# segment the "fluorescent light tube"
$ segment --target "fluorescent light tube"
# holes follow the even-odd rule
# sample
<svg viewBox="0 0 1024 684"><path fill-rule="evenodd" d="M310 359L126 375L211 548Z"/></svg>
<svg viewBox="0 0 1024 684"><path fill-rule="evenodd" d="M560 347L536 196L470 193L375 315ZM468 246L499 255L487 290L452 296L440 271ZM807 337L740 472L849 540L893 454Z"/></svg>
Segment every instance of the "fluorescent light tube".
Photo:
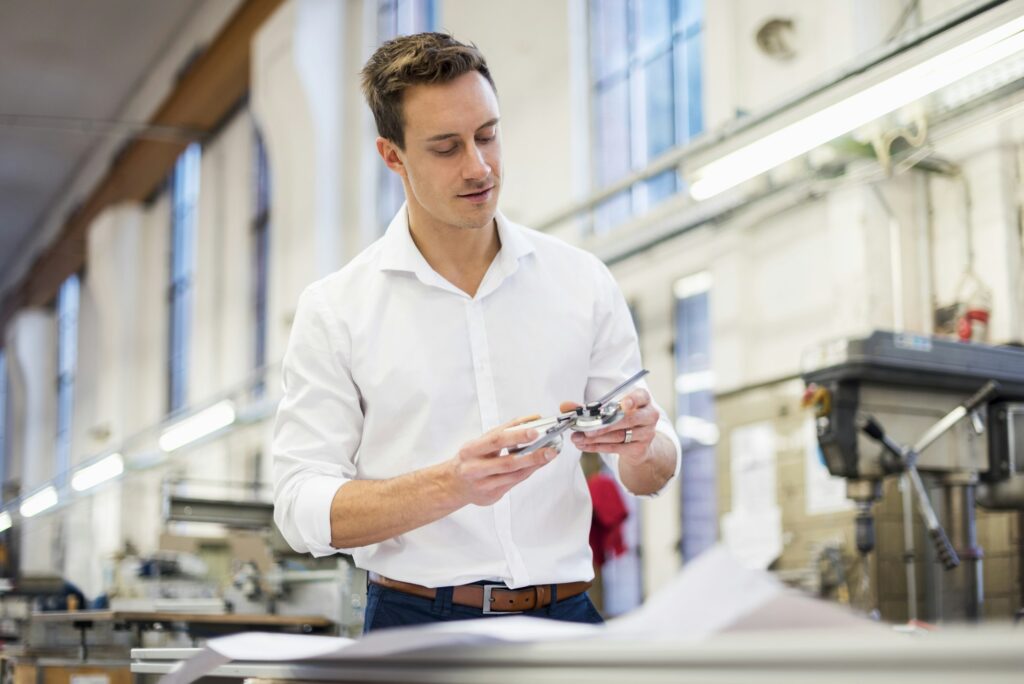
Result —
<svg viewBox="0 0 1024 684"><path fill-rule="evenodd" d="M224 400L194 415L184 419L164 430L158 441L160 448L167 452L173 451L196 441L232 424L236 417L234 406L229 400Z"/></svg>
<svg viewBox="0 0 1024 684"><path fill-rule="evenodd" d="M124 470L123 458L119 452L106 457L91 465L82 468L73 474L71 484L73 489L77 491L84 491L120 475Z"/></svg>
<svg viewBox="0 0 1024 684"><path fill-rule="evenodd" d="M23 518L28 518L43 512L56 505L58 501L58 497L56 489L51 485L26 498L22 503L19 510Z"/></svg>
<svg viewBox="0 0 1024 684"><path fill-rule="evenodd" d="M6 531L12 527L12 519L10 513L6 511L2 511L4 512L0 512L0 532Z"/></svg>
<svg viewBox="0 0 1024 684"><path fill-rule="evenodd" d="M1024 47L1024 17L1020 17L979 36L969 40L894 76L768 135L696 170L689 194L696 200L708 199L873 121L1018 52Z"/></svg>

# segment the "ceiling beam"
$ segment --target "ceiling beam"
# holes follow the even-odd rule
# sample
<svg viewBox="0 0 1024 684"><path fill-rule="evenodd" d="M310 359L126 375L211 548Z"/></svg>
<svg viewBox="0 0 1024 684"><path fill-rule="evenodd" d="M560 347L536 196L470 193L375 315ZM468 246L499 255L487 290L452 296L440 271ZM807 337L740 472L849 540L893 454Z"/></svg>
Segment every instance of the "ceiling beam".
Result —
<svg viewBox="0 0 1024 684"><path fill-rule="evenodd" d="M104 209L120 202L144 200L153 194L167 178L177 158L188 143L157 140L136 137L129 140L89 196L68 217L56 240L43 251L21 281L13 287L0 306L0 340L4 339L5 330L12 317L22 308L46 305L54 299L63 281L86 264L88 228ZM194 130L199 140L214 129L248 92L250 83L250 46L256 31L285 0L246 0L202 53L198 55L180 76L173 89L150 119L148 124Z"/></svg>

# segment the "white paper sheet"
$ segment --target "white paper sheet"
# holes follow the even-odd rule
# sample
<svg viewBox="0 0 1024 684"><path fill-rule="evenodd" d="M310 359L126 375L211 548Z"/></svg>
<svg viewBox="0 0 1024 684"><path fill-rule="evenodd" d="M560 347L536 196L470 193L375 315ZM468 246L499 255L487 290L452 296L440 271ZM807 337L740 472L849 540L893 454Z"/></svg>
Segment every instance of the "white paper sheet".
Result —
<svg viewBox="0 0 1024 684"><path fill-rule="evenodd" d="M769 573L746 568L721 544L689 563L674 580L631 613L602 625L568 623L523 616L500 617L381 630L357 640L341 638L261 633L244 633L210 640L204 649L176 670L162 678L160 684L187 684L231 661L269 662L364 659L443 648L470 648L487 644L588 640L647 639L700 640L722 631L795 627L807 628L875 625L836 606L794 594Z"/></svg>

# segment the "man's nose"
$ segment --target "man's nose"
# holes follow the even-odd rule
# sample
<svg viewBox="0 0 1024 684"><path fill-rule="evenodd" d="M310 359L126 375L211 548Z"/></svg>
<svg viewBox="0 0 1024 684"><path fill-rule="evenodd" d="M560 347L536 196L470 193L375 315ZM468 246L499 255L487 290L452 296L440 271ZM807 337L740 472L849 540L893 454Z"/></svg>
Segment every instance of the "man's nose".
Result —
<svg viewBox="0 0 1024 684"><path fill-rule="evenodd" d="M487 178L491 172L491 166L488 164L483 151L479 146L473 144L466 147L467 152L465 156L463 167L463 177L467 180L481 180Z"/></svg>

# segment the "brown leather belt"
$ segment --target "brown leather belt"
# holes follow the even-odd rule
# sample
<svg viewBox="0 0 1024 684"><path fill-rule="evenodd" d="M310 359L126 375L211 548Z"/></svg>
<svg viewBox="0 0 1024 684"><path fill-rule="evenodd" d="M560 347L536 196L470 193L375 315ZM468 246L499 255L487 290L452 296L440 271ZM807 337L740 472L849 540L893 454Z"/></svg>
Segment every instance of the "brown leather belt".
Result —
<svg viewBox="0 0 1024 684"><path fill-rule="evenodd" d="M545 607L552 603L552 587L557 587L557 601L576 596L584 592L591 586L592 582L579 581L554 585L535 585L518 589L508 589L504 584L472 584L453 587L452 603L479 609L485 614L495 612L523 612ZM428 599L435 599L437 589L391 579L371 572L368 581L386 588Z"/></svg>

